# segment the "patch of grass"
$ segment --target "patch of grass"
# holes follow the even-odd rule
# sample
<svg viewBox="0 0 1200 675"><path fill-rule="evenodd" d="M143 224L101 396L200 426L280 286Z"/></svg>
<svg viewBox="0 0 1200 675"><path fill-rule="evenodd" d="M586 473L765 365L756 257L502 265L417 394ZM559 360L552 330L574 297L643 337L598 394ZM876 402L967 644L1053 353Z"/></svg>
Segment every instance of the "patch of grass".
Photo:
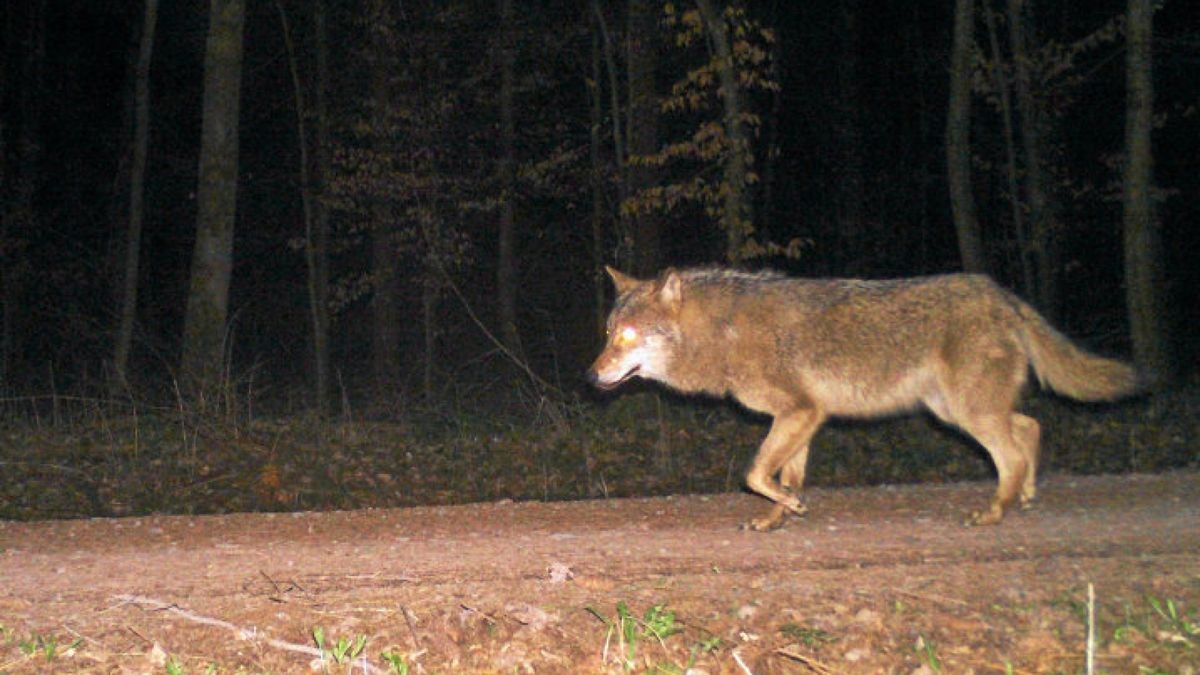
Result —
<svg viewBox="0 0 1200 675"><path fill-rule="evenodd" d="M942 665L938 656L935 643L922 635L918 635L915 648L919 657L923 664L930 668L935 673L942 673Z"/></svg>
<svg viewBox="0 0 1200 675"><path fill-rule="evenodd" d="M632 672L636 665L638 647L641 642L650 639L657 641L666 652L665 640L682 631L682 627L677 623L674 611L667 609L664 604L656 604L647 609L641 618L637 617L623 600L616 604L616 616L612 618L606 616L597 609L590 606L585 609L603 623L607 629L604 644L603 659L607 661L608 649L614 635L618 641L618 650L623 654L619 657L622 668L625 672ZM661 672L675 672L680 669L667 661L655 666L655 670Z"/></svg>
<svg viewBox="0 0 1200 675"><path fill-rule="evenodd" d="M695 664L696 658L699 654L710 654L715 652L721 647L722 642L720 637L715 635L693 643L691 648L688 669L689 669Z"/></svg>
<svg viewBox="0 0 1200 675"><path fill-rule="evenodd" d="M993 603L989 606L991 610L998 613L1009 613L1024 614L1033 611L1035 607L1034 603L1025 602L1021 603L1013 603L1007 604Z"/></svg>
<svg viewBox="0 0 1200 675"><path fill-rule="evenodd" d="M1087 605L1086 601L1075 597L1075 592L1068 590L1059 595L1050 601L1050 606L1066 610L1086 627L1087 623Z"/></svg>
<svg viewBox="0 0 1200 675"><path fill-rule="evenodd" d="M1183 603L1172 598L1162 598L1149 595L1143 596L1140 601L1125 601L1095 602L1094 623L1089 626L1087 602L1076 597L1080 591L1066 591L1049 602L1050 606L1064 610L1073 616L1086 630L1094 630L1095 642L1089 645L1088 658L1106 642L1119 643L1124 651L1137 655L1139 673L1178 672L1178 665L1195 662L1197 654L1200 650L1200 613L1194 608L1186 608Z"/></svg>
<svg viewBox="0 0 1200 675"><path fill-rule="evenodd" d="M392 651L386 651L381 654L381 658L389 665L389 671L397 675L408 675L410 667L407 661L407 656L401 653Z"/></svg>
<svg viewBox="0 0 1200 675"><path fill-rule="evenodd" d="M170 656L164 665L164 669L168 675L185 675L188 671L185 665L173 656ZM222 670L216 663L208 662L201 672L205 675L215 675ZM246 672L243 668L239 667L235 672L239 673Z"/></svg>
<svg viewBox="0 0 1200 675"><path fill-rule="evenodd" d="M1120 642L1132 642L1135 633L1139 634L1145 639L1160 645L1189 650L1200 649L1200 615L1196 610L1186 611L1181 604L1170 598L1164 600L1153 596L1144 596L1146 606L1141 607L1125 606L1123 622L1113 630L1113 640Z"/></svg>
<svg viewBox="0 0 1200 675"><path fill-rule="evenodd" d="M809 647L813 647L820 644L834 642L837 638L828 632L815 628L806 627L793 623L789 622L780 627L779 632L786 637L797 641Z"/></svg>
<svg viewBox="0 0 1200 675"><path fill-rule="evenodd" d="M368 638L360 633L353 638L342 637L332 642L326 648L325 630L318 626L313 628L312 633L313 639L321 653L321 657L323 664L329 661L339 665L345 665L348 673L352 670L352 662L362 655Z"/></svg>
<svg viewBox="0 0 1200 675"><path fill-rule="evenodd" d="M897 598L892 603L892 610L895 614L903 616L915 616L923 614L924 610L920 606L910 604L901 599Z"/></svg>
<svg viewBox="0 0 1200 675"><path fill-rule="evenodd" d="M41 656L47 661L54 661L60 654L60 644L57 637L50 635L34 634L23 640L18 640L17 645L21 652L29 657ZM82 645L83 639L77 638L64 648L62 652L70 652Z"/></svg>

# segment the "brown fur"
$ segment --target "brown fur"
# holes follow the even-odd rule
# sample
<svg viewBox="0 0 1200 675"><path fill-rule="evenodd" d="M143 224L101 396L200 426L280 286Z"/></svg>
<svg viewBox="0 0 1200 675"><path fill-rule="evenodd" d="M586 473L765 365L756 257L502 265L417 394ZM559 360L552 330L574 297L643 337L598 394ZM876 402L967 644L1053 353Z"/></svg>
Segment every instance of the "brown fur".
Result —
<svg viewBox="0 0 1200 675"><path fill-rule="evenodd" d="M983 445L996 465L1000 484L988 508L969 517L970 524L996 524L1015 500L1027 507L1035 495L1040 427L1035 420L1013 410L1031 365L1042 384L1063 395L1083 400L1110 400L1136 391L1138 381L1130 366L1084 352L1048 324L1034 309L984 276L962 274L880 281L837 279L802 280L771 273L747 273L713 268L665 271L655 280L640 281L608 268L619 295L608 321L608 343L588 372L591 382L609 390L635 374L681 391L733 397L748 408L773 416L773 423L746 477L748 487L777 503L768 514L749 523L756 530L778 526L787 512L803 513L797 494L803 483L810 438L829 416L872 417L925 407L941 420L959 427Z"/></svg>

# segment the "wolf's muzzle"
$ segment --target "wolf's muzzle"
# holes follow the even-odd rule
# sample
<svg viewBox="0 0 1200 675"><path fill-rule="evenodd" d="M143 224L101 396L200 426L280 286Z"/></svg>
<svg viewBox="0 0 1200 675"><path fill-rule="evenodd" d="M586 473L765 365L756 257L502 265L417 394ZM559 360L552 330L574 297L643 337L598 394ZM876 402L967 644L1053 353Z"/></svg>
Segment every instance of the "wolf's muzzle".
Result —
<svg viewBox="0 0 1200 675"><path fill-rule="evenodd" d="M636 366L615 380L611 381L602 379L598 371L593 368L589 369L585 376L588 383L604 391L612 390L636 374L641 366Z"/></svg>

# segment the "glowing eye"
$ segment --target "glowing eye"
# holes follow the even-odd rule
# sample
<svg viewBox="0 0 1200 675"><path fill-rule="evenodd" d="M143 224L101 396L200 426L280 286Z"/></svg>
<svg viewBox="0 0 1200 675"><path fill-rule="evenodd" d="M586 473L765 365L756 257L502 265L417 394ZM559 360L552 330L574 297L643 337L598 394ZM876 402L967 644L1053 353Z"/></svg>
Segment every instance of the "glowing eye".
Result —
<svg viewBox="0 0 1200 675"><path fill-rule="evenodd" d="M636 342L638 338L638 333L637 329L631 326L625 326L619 330L617 338L617 343L626 344Z"/></svg>

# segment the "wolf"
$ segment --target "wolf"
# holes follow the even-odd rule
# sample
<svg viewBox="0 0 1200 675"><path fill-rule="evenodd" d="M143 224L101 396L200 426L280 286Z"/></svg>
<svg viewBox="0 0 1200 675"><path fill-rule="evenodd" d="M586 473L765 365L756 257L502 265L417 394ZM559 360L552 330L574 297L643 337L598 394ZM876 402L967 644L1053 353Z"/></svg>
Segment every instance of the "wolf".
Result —
<svg viewBox="0 0 1200 675"><path fill-rule="evenodd" d="M923 408L945 423L958 427L985 447L995 465L999 484L986 509L971 512L966 525L996 525L1015 502L1027 509L1035 497L1040 435L1039 422L1014 410L1031 365L1041 385L1065 396L1084 401L1108 401L1138 392L1142 383L1133 368L1121 362L1090 354L1071 343L1030 306L983 275L963 273L889 280L797 279L774 272L752 273L720 268L666 269L656 279L638 280L608 266L617 297L607 321L607 343L586 374L589 383L608 391L637 375L682 392L734 398L747 408L773 417L771 427L745 477L748 488L774 502L769 512L746 525L761 532L778 527L789 513L805 513L798 494L804 480L811 437L829 417L871 418Z"/></svg>

